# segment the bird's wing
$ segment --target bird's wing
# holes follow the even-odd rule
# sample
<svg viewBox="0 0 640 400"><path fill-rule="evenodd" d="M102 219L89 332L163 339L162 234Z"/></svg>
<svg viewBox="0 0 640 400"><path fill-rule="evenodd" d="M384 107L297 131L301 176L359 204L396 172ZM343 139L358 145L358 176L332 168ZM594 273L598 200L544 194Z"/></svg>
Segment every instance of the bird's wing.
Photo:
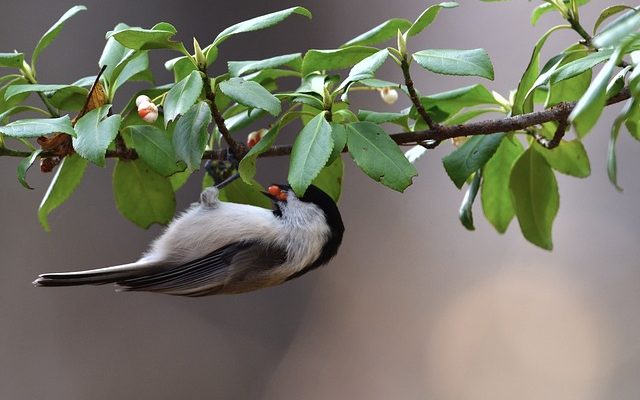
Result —
<svg viewBox="0 0 640 400"><path fill-rule="evenodd" d="M155 274L125 280L118 282L119 290L125 290L146 291L189 296L200 296L218 293L234 293L251 290L263 286L268 286L268 281L272 275L269 271L286 261L286 248L255 241L247 241L230 244L214 251L203 257Z"/></svg>

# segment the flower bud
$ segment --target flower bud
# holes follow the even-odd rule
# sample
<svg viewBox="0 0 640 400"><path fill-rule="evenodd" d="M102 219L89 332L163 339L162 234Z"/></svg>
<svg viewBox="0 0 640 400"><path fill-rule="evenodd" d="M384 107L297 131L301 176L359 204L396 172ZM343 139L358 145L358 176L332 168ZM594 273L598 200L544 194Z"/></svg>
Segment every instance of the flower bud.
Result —
<svg viewBox="0 0 640 400"><path fill-rule="evenodd" d="M266 132L266 130L265 129L261 129L250 133L247 138L247 146L250 148L254 147L262 138Z"/></svg>
<svg viewBox="0 0 640 400"><path fill-rule="evenodd" d="M451 141L454 146L454 147L458 148L460 147L467 141L468 137L464 136L460 137L457 137L451 138Z"/></svg>
<svg viewBox="0 0 640 400"><path fill-rule="evenodd" d="M150 102L142 102L138 107L138 114L144 121L149 123L153 123L157 120L158 116L158 109L156 105Z"/></svg>
<svg viewBox="0 0 640 400"><path fill-rule="evenodd" d="M380 95L383 101L388 104L393 104L397 101L398 97L398 93L395 89L388 87L384 87L386 88L380 89Z"/></svg>
<svg viewBox="0 0 640 400"><path fill-rule="evenodd" d="M141 103L147 102L151 102L151 100L148 96L144 95L139 95L136 99L136 106L139 107Z"/></svg>

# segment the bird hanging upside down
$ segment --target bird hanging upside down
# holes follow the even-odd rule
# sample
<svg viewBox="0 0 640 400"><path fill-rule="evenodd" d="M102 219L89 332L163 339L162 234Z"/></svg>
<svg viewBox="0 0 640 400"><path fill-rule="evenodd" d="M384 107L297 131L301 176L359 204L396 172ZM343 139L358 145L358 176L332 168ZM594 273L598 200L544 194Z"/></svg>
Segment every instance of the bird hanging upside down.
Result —
<svg viewBox="0 0 640 400"><path fill-rule="evenodd" d="M325 264L336 254L343 238L344 227L339 210L332 198L315 186L310 186L302 197L298 198L288 185L271 185L264 194L271 198L275 206L273 211L254 206L225 202L218 200L218 189L211 187L202 192L200 201L172 221L163 234L153 242L149 251L134 263L77 272L43 274L33 283L37 286L61 286L115 284L120 291L145 291L187 296L240 293L280 284Z"/></svg>

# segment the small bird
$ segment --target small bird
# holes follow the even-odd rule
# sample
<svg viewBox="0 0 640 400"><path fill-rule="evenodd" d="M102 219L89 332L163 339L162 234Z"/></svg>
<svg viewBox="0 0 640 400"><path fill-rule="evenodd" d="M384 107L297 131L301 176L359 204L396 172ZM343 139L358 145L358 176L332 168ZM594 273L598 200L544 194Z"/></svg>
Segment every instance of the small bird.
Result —
<svg viewBox="0 0 640 400"><path fill-rule="evenodd" d="M144 291L194 297L218 294L236 294L276 285L300 276L326 263L336 255L343 238L344 227L340 213L334 200L320 189L311 184L303 196L297 197L289 185L271 185L265 193L274 202L274 210L269 210L255 206L219 201L217 188L211 187L202 192L200 200L171 222L162 235L154 241L147 252L135 263L76 272L42 274L33 282L35 286L60 286L116 284L119 291Z"/></svg>

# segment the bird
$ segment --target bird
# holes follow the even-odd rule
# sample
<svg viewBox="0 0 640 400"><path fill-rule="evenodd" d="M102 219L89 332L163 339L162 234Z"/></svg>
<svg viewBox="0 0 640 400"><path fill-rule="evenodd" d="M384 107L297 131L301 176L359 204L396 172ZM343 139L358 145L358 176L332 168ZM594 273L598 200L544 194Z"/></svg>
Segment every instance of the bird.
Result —
<svg viewBox="0 0 640 400"><path fill-rule="evenodd" d="M194 297L218 294L237 294L277 285L298 277L327 263L336 255L341 244L345 228L338 207L332 198L318 187L311 185L299 198L288 184L272 184L263 194L270 198L274 206L272 210L250 205L220 201L218 187L209 187L201 193L200 200L174 219L141 257L133 263L75 272L47 273L40 275L33 283L38 287L116 284L116 291L142 291Z"/></svg>

